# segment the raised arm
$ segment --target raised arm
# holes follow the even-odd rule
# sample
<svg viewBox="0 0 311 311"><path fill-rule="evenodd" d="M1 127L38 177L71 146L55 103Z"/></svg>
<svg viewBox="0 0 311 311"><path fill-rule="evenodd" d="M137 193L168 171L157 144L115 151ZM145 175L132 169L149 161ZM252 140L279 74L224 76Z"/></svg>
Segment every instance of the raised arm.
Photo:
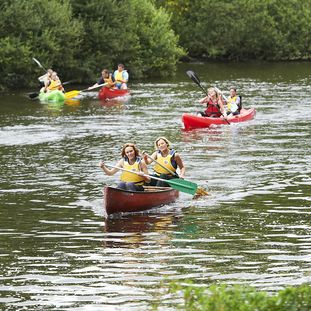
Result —
<svg viewBox="0 0 311 311"><path fill-rule="evenodd" d="M186 170L182 160L179 154L177 153L175 153L175 159L178 167L180 171L179 176L180 178L184 178L185 176L185 170Z"/></svg>
<svg viewBox="0 0 311 311"><path fill-rule="evenodd" d="M115 174L115 173L119 171L118 169L114 167L110 169L106 167L103 161L101 160L99 163L99 167L104 171L106 175L110 176ZM123 159L122 159L120 160L119 160L115 166L118 167L122 168L123 166Z"/></svg>
<svg viewBox="0 0 311 311"><path fill-rule="evenodd" d="M143 158L144 162L148 165L152 163L153 162L152 159L155 160L156 160L157 156L156 157L157 153L158 152L155 152L150 156L149 157L145 151L143 151Z"/></svg>

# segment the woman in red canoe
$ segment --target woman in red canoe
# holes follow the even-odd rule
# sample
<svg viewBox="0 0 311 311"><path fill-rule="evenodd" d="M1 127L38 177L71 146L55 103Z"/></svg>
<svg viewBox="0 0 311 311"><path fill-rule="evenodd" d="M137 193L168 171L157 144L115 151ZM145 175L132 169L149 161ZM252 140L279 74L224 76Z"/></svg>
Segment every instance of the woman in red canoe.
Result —
<svg viewBox="0 0 311 311"><path fill-rule="evenodd" d="M107 175L111 176L112 175L119 171L117 167L132 171L136 173L132 173L125 171L123 171L120 178L121 179L117 187L124 190L137 191L144 191L143 186L145 182L150 182L150 177L145 175L148 175L148 171L146 163L139 156L139 150L134 144L130 143L126 143L122 148L121 153L122 158L117 163L114 167L110 169L106 167L103 161L99 161L99 165Z"/></svg>
<svg viewBox="0 0 311 311"><path fill-rule="evenodd" d="M154 177L165 179L180 178L185 178L185 167L181 158L179 154L175 150L170 148L170 143L168 139L164 137L158 137L154 143L156 150L150 157L145 153L143 153L144 161L145 159L146 164L150 164L153 162L157 163L153 166L154 171ZM163 181L158 181L152 178L150 185L154 186L155 185L159 187L170 187L167 183ZM178 176L177 172L177 167L180 171Z"/></svg>

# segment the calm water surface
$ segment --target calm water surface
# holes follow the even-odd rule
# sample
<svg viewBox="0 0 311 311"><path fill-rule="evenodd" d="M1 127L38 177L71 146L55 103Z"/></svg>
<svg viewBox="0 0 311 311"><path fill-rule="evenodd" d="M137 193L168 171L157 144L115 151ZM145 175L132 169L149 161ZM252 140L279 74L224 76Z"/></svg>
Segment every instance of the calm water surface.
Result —
<svg viewBox="0 0 311 311"><path fill-rule="evenodd" d="M178 297L168 293L168 284L172 281L192 280L195 284L230 283L249 284L260 289L274 291L286 286L311 282L311 184L310 127L311 115L310 82L311 63L253 64L214 64L182 64L176 77L170 80L156 80L130 84L132 97L124 101L99 102L94 93L63 105L43 104L28 99L27 94L30 90L2 94L0 98L1 127L0 134L1 166L0 185L0 307L6 310L146 310L158 302L160 310L175 310L180 301ZM100 158L113 165L118 158L121 145L129 141L137 143L142 150L153 152L153 141L160 135L171 139L174 147L182 156L187 167L187 178L208 189L210 195L196 200L184 193L176 203L146 213L121 215L106 220L102 199L102 189L105 184L116 184L118 176L105 176L97 166ZM198 100L205 94L184 74L190 68L197 73L205 87L216 85L225 92L234 84L243 96L244 106L257 108L256 120L240 124L184 132L181 120L181 113L201 110Z"/></svg>

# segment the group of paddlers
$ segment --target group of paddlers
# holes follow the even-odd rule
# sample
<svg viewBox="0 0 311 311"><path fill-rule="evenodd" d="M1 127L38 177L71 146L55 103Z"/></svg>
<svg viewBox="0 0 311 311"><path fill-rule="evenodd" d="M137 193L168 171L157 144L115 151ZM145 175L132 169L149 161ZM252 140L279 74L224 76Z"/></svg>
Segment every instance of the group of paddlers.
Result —
<svg viewBox="0 0 311 311"><path fill-rule="evenodd" d="M127 89L127 85L129 77L128 71L124 69L124 65L120 63L118 66L118 69L111 73L107 69L103 69L101 73L101 78L92 86L88 89L92 89L103 84L108 88L123 89ZM40 82L42 87L41 86L40 92L46 93L55 90L59 90L65 92L61 81L58 76L57 72L53 71L50 67L45 74L39 77Z"/></svg>
<svg viewBox="0 0 311 311"><path fill-rule="evenodd" d="M218 117L222 116L226 118L231 115L238 115L242 108L242 103L241 96L237 95L237 90L233 87L230 88L230 95L227 99L220 91L220 90L214 87L208 88L207 96L198 101L202 104L206 104L207 106L205 112L199 112L197 113L205 117Z"/></svg>
<svg viewBox="0 0 311 311"><path fill-rule="evenodd" d="M171 144L167 138L163 137L158 137L154 143L156 151L153 152L151 156L144 152L141 154L135 144L129 143L124 144L121 150L121 159L117 162L115 166L106 165L103 161L99 161L99 165L107 175L113 175L121 169L122 173L120 177L120 181L117 187L124 190L139 191L144 191L144 185L162 187L166 187L170 186L164 181L174 178L184 178L185 174L185 167L179 154L174 149L170 148ZM153 174L149 175L147 165L152 163L156 163L153 168L154 172ZM179 176L177 173L177 167L179 170Z"/></svg>
<svg viewBox="0 0 311 311"><path fill-rule="evenodd" d="M124 69L124 66L121 62L118 66L117 70L116 70L112 73L110 73L108 69L103 69L101 73L101 78L94 85L90 87L90 89L102 84L106 84L105 86L109 88L116 89L127 89L127 84L129 79L129 75L127 71L127 70Z"/></svg>
<svg viewBox="0 0 311 311"><path fill-rule="evenodd" d="M39 80L42 86L40 92L49 92L55 90L59 90L63 92L65 92L61 81L56 71L53 71L53 69L49 68L46 73L43 76L39 77Z"/></svg>

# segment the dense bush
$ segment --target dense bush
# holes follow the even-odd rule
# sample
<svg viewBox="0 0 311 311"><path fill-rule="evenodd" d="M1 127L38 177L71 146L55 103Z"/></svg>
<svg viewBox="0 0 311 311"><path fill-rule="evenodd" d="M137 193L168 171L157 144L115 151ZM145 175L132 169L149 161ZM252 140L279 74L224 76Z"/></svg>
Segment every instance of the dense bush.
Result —
<svg viewBox="0 0 311 311"><path fill-rule="evenodd" d="M87 1L77 0L13 0L0 2L0 87L24 87L35 83L37 76L44 72L32 62L32 57L36 57L47 67L52 67L59 72L62 79L75 79L81 82L91 82L98 76L102 68L114 69L119 62L123 62L133 78L170 75L175 71L177 62L187 51L191 57L207 59L223 59L236 60L257 59L280 60L307 60L311 58L311 37L308 32L311 21L311 7L309 1L293 0L238 0L234 1L222 0L217 1L207 0L91 0Z"/></svg>
<svg viewBox="0 0 311 311"><path fill-rule="evenodd" d="M178 38L171 29L169 15L162 9L157 9L152 0L127 0L123 1L105 0L91 0L86 2L81 0L72 1L68 0L59 1L55 0L14 0L1 3L0 10L0 86L17 87L27 86L36 81L36 77L44 72L32 61L32 57L38 58L46 67L52 67L57 70L63 79L75 79L81 82L88 82L98 76L103 67L107 67L111 70L115 68L119 62L123 62L130 71L132 77L163 75L170 75L175 71L177 62L184 52L178 45Z"/></svg>
<svg viewBox="0 0 311 311"><path fill-rule="evenodd" d="M64 72L76 63L76 50L80 43L80 38L82 30L82 26L80 22L72 18L71 6L68 1L38 0L22 1L12 0L1 3L0 11L0 85L5 85L11 87L19 87L28 86L31 82L36 80L37 75L43 74L42 69L35 65L31 58L34 57L44 60L45 66L55 65L55 69Z"/></svg>
<svg viewBox="0 0 311 311"><path fill-rule="evenodd" d="M222 0L217 1L209 0L182 0L170 1L158 0L157 4L164 7L173 14L172 27L180 36L180 44L189 51L190 56L199 58L220 59L257 59L280 60L311 59L311 37L309 33L309 26L311 22L311 7L309 1L294 0L290 1L282 0L238 0L234 1Z"/></svg>
<svg viewBox="0 0 311 311"><path fill-rule="evenodd" d="M298 287L289 287L274 294L269 294L265 292L257 290L251 287L242 286L214 285L207 288L194 286L190 284L187 286L181 286L176 283L171 286L172 292L183 292L184 305L179 309L197 311L195 310L228 311L284 311L292 310L299 311L306 311L311 310L311 286L307 285L302 285Z"/></svg>
<svg viewBox="0 0 311 311"><path fill-rule="evenodd" d="M84 24L85 34L83 40L83 47L80 54L82 61L81 68L89 75L106 67L111 70L116 67L119 62L124 63L132 76L136 77L162 75L172 74L176 68L176 64L180 57L184 52L178 45L178 39L171 29L169 21L169 16L164 10L155 8L151 1L139 0L116 1L106 0L90 0L85 5L85 1L73 1L72 3L75 14Z"/></svg>

